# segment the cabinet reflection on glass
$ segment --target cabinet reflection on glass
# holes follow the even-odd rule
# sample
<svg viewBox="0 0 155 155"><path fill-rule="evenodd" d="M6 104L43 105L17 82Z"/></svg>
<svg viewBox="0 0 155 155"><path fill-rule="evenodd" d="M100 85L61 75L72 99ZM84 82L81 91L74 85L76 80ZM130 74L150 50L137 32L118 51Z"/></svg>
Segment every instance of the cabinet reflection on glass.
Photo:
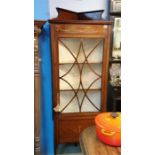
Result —
<svg viewBox="0 0 155 155"><path fill-rule="evenodd" d="M87 112L100 111L101 101L101 84L102 72L103 50L103 39L99 39L69 38L59 38L58 44L59 56L59 78L60 100L60 112L68 113L69 112Z"/></svg>

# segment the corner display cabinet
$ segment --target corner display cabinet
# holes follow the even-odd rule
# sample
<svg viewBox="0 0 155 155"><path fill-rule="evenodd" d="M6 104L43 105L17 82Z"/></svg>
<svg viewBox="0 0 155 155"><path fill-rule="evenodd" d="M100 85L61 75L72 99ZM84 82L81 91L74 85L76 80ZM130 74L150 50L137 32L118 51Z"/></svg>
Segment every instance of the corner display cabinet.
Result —
<svg viewBox="0 0 155 155"><path fill-rule="evenodd" d="M55 140L55 144L64 143L71 143L79 141L79 136L82 130L90 126L95 124L94 117L100 112L106 111L107 95L108 73L109 61L110 45L112 30L112 21L92 20L84 14L80 13L76 13L69 11L58 9L59 14L57 18L49 20L51 27L52 68L53 79L53 108L54 112Z"/></svg>

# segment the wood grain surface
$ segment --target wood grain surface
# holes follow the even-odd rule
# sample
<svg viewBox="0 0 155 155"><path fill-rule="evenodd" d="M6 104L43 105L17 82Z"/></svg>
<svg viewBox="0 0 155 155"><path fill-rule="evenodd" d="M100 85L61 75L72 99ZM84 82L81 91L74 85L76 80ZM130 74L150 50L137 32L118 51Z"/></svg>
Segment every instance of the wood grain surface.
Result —
<svg viewBox="0 0 155 155"><path fill-rule="evenodd" d="M121 153L121 148L119 147L115 147L108 145L105 144L98 139L96 135L95 126L90 126L92 127L89 127L82 132L80 136L80 144L82 151L84 155L120 155Z"/></svg>

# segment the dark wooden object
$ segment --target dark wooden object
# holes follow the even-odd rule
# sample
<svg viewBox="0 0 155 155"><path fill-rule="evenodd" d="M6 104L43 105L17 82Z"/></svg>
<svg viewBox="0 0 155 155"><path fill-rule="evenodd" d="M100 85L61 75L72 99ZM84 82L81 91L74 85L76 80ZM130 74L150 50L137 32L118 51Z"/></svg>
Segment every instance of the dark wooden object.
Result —
<svg viewBox="0 0 155 155"><path fill-rule="evenodd" d="M90 126L92 127L89 127L82 132L80 136L80 144L82 151L84 155L120 155L121 153L120 154L121 148L119 147L115 147L108 145L107 145L100 141L96 135L95 126Z"/></svg>
<svg viewBox="0 0 155 155"><path fill-rule="evenodd" d="M72 20L70 19L79 20L90 20L92 19L99 20L103 17L101 17L103 12L103 10L92 11L90 12L85 12L75 13L75 12L60 8L57 8L58 14L58 18L57 16L56 20Z"/></svg>
<svg viewBox="0 0 155 155"><path fill-rule="evenodd" d="M59 104L60 97L59 78L60 80L59 73L59 66L58 41L60 41L60 38L100 38L103 40L104 44L104 56L103 60L102 65L101 92L101 108L99 112L86 112L66 113L62 113L59 111L54 111L54 124L55 130L54 128L55 136L55 144L62 143L69 143L78 142L79 140L79 136L82 131L89 126L94 125L94 117L100 112L106 111L107 95L108 72L109 62L110 44L112 29L112 22L110 21L96 20L85 20L83 15L64 10L59 10L59 14L57 19L53 19L49 20L49 21L51 25L51 35L52 63L53 85L53 108L57 107L58 103Z"/></svg>
<svg viewBox="0 0 155 155"><path fill-rule="evenodd" d="M44 21L34 21L34 154L36 155L40 155L40 68L39 64L40 58L39 53L38 38L41 31L41 29L42 25L46 22Z"/></svg>

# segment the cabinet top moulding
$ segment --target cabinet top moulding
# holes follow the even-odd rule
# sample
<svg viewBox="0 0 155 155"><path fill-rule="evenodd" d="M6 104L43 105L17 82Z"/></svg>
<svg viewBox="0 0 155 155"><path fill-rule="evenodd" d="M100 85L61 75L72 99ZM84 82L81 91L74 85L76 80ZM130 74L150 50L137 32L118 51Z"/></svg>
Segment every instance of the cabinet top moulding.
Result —
<svg viewBox="0 0 155 155"><path fill-rule="evenodd" d="M64 19L66 20L60 20L52 19L50 20L49 21L49 22L55 24L53 23L62 24L87 24L90 25L88 24L94 25L92 24L97 25L110 25L114 22L113 21L109 21L99 20L68 20Z"/></svg>
<svg viewBox="0 0 155 155"><path fill-rule="evenodd" d="M88 12L83 12L79 13L63 9L59 8L57 8L58 13L58 17L53 19L51 19L50 18L49 23L66 24L87 24L104 25L110 25L114 22L112 21L106 21L101 18L103 11L103 10L94 11ZM89 13L89 18L88 16Z"/></svg>

